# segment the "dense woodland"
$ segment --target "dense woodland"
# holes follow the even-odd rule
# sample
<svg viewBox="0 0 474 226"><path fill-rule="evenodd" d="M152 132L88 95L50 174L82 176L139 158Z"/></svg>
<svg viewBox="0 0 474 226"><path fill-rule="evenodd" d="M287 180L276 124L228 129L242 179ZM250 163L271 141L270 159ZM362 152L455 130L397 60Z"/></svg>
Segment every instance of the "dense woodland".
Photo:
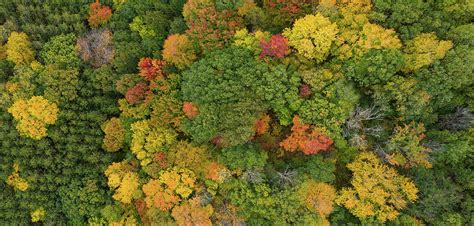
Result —
<svg viewBox="0 0 474 226"><path fill-rule="evenodd" d="M103 0L0 0L0 225L474 225L474 72L474 3L468 0Z"/></svg>

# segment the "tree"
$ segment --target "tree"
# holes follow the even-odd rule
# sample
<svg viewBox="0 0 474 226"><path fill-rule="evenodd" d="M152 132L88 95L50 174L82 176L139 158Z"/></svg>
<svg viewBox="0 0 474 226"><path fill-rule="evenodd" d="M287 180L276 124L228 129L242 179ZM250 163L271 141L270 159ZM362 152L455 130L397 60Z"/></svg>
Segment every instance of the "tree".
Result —
<svg viewBox="0 0 474 226"><path fill-rule="evenodd" d="M381 84L386 84L395 74L401 70L404 64L404 60L401 52L397 49L371 49L361 57L361 58L357 60L353 59L345 64L346 73L344 74L346 75L355 81L361 86L366 87L370 87L374 85Z"/></svg>
<svg viewBox="0 0 474 226"><path fill-rule="evenodd" d="M140 75L146 80L151 81L155 79L163 79L165 76L163 69L166 63L163 61L158 59L146 58L141 58L138 64Z"/></svg>
<svg viewBox="0 0 474 226"><path fill-rule="evenodd" d="M43 90L43 96L47 99L55 103L60 106L72 101L78 97L77 89L79 88L79 71L76 69L58 69L53 65L49 65L44 68L38 75L37 80Z"/></svg>
<svg viewBox="0 0 474 226"><path fill-rule="evenodd" d="M179 34L175 34L168 36L164 43L162 54L164 60L175 65L179 69L184 69L189 66L195 61L197 57L193 46L191 41L189 40L188 36Z"/></svg>
<svg viewBox="0 0 474 226"><path fill-rule="evenodd" d="M57 119L59 110L56 104L52 103L46 99L41 96L34 96L27 100L19 100L14 103L8 110L8 111L14 118L17 122L16 128L22 135L38 140L46 136L47 132L46 126L51 125L55 123Z"/></svg>
<svg viewBox="0 0 474 226"><path fill-rule="evenodd" d="M13 166L13 170L12 174L7 177L6 184L13 187L17 190L21 191L25 191L27 190L29 185L28 182L28 181L21 177L19 173L20 169L18 164L14 162Z"/></svg>
<svg viewBox="0 0 474 226"><path fill-rule="evenodd" d="M40 54L41 59L43 60L45 64L53 64L57 65L61 69L73 69L78 67L81 63L79 58L75 50L76 36L73 32L68 34L63 34L56 36L52 37L48 42L44 44L43 48Z"/></svg>
<svg viewBox="0 0 474 226"><path fill-rule="evenodd" d="M260 114L270 108L275 111L282 124L288 124L292 114L298 107L299 102L298 91L299 79L296 73L287 73L283 65L270 68L267 64L254 60L253 55L250 51L240 47L233 47L213 52L191 66L189 70L183 72L183 81L181 85L181 90L184 100L199 106L199 114L191 120L187 119L182 125L183 131L192 136L196 142L207 142L217 137L221 137L222 146L231 146L246 143L254 134L254 124Z"/></svg>
<svg viewBox="0 0 474 226"><path fill-rule="evenodd" d="M286 150L292 152L298 150L302 151L306 155L316 154L321 151L326 151L329 149L333 142L325 133L324 129L318 128L313 128L309 125L306 125L301 122L298 116L293 117L293 125L291 129L291 134L284 140L279 144Z"/></svg>
<svg viewBox="0 0 474 226"><path fill-rule="evenodd" d="M94 29L78 39L76 46L76 50L78 51L80 56L83 61L90 63L93 67L97 68L103 65L111 62L114 57L114 50L112 46L112 34L110 30L104 29Z"/></svg>
<svg viewBox="0 0 474 226"><path fill-rule="evenodd" d="M331 185L324 183L320 183L313 180L309 180L302 183L298 189L298 195L304 205L310 210L319 214L320 216L325 217L329 215L333 210L333 204L336 197L336 190Z"/></svg>
<svg viewBox="0 0 474 226"><path fill-rule="evenodd" d="M7 42L5 46L6 49L7 59L17 65L23 65L31 63L34 59L34 53L31 47L31 44L26 34L21 32L20 33L16 32L11 32Z"/></svg>
<svg viewBox="0 0 474 226"><path fill-rule="evenodd" d="M280 59L282 58L290 52L288 45L288 39L279 34L275 35L274 35L267 41L262 39L260 42L260 46L262 50L261 55L260 53L260 58L263 58L267 56L271 56Z"/></svg>
<svg viewBox="0 0 474 226"><path fill-rule="evenodd" d="M213 49L225 47L229 42L237 30L243 27L243 21L241 17L237 15L235 11L227 9L220 10L216 9L215 5L212 1L204 0L190 0L192 1L187 1L183 8L183 15L187 25L188 25L188 29L186 33L192 41L192 42L197 44L202 52L208 52L213 50Z"/></svg>
<svg viewBox="0 0 474 226"><path fill-rule="evenodd" d="M397 166L401 166L407 168L418 166L429 168L433 167L432 166L428 159L431 151L429 148L423 146L422 141L425 137L425 129L423 124L417 124L413 122L403 126L399 126L395 127L395 131L388 141L384 149L385 157L387 159L388 163Z"/></svg>
<svg viewBox="0 0 474 226"><path fill-rule="evenodd" d="M112 10L107 6L102 6L99 1L100 0L96 0L95 2L90 4L89 9L89 14L88 21L90 26L94 28L96 28L106 23L110 18L112 14Z"/></svg>
<svg viewBox="0 0 474 226"><path fill-rule="evenodd" d="M444 58L449 49L453 47L452 41L445 41L443 40L439 41L434 33L424 33L415 37L414 39L407 41L405 48L403 50L406 63L403 69L404 72L412 72L417 70L424 66L432 64L434 60L438 60Z"/></svg>
<svg viewBox="0 0 474 226"><path fill-rule="evenodd" d="M146 166L152 162L152 159L156 153L161 152L167 150L168 146L174 143L176 139L177 134L172 130L167 128L157 127L151 125L149 120L144 120L133 123L130 127L133 133L131 145L130 150L136 155L137 159L141 161L141 166Z"/></svg>
<svg viewBox="0 0 474 226"><path fill-rule="evenodd" d="M133 168L128 162L124 161L123 162L113 163L106 168L105 174L108 178L108 186L115 191L113 198L125 204L129 204L135 199L140 197L139 182L139 178L137 173L133 172Z"/></svg>
<svg viewBox="0 0 474 226"><path fill-rule="evenodd" d="M325 60L329 53L329 51L338 31L337 25L324 16L319 13L315 15L307 15L304 17L295 21L292 29L286 29L283 33L284 36L288 38L288 43L291 47L295 48L300 55L310 60L314 60L319 63Z"/></svg>
<svg viewBox="0 0 474 226"><path fill-rule="evenodd" d="M212 223L210 219L213 213L213 209L211 205L200 206L199 199L195 200L191 200L187 202L183 202L181 205L174 207L171 214L176 221L177 224L183 226L183 225L188 226L195 225L212 226Z"/></svg>
<svg viewBox="0 0 474 226"><path fill-rule="evenodd" d="M397 174L396 170L387 166L382 163L375 154L368 152L362 152L354 162L348 164L347 167L353 172L353 176L351 183L353 187L349 188L343 188L336 199L336 203L345 207L353 214L362 220L374 217L378 222L383 223L388 220L393 220L399 215L399 211L405 208L409 202L416 201L418 190L414 183L407 178Z"/></svg>
<svg viewBox="0 0 474 226"><path fill-rule="evenodd" d="M102 146L106 151L111 152L115 152L122 148L124 142L125 130L120 119L115 117L110 119L101 126L102 129L105 134L103 140L103 144Z"/></svg>

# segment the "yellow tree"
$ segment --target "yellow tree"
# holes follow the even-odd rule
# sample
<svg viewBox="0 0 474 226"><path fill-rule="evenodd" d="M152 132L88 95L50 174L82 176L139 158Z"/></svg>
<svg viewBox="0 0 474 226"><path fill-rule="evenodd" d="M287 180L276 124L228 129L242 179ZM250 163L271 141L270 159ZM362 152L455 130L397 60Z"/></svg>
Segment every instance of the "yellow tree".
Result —
<svg viewBox="0 0 474 226"><path fill-rule="evenodd" d="M181 205L174 207L171 214L174 219L179 226L191 226L195 225L206 226L212 226L212 222L211 222L210 218L213 213L213 209L211 205L201 206L199 202L200 202L200 198L195 198L187 202L183 202Z"/></svg>
<svg viewBox="0 0 474 226"><path fill-rule="evenodd" d="M12 32L9 37L7 42L5 46L7 55L7 59L17 65L25 65L31 63L34 59L34 53L31 47L31 44L26 34L22 32Z"/></svg>
<svg viewBox="0 0 474 226"><path fill-rule="evenodd" d="M424 66L429 65L435 61L444 58L448 50L450 50L453 46L451 41L438 40L434 33L423 33L408 41L404 49L406 64L402 71L409 72L415 71Z"/></svg>
<svg viewBox="0 0 474 226"><path fill-rule="evenodd" d="M26 191L28 189L29 185L27 181L25 179L20 177L19 172L19 166L16 162L15 164L14 162L13 167L14 170L10 176L8 176L6 183L11 186L18 190L22 191Z"/></svg>
<svg viewBox="0 0 474 226"><path fill-rule="evenodd" d="M292 28L284 30L283 35L288 38L288 44L292 47L296 49L299 54L308 59L313 60L319 63L325 60L328 54L332 44L335 39L338 32L337 24L331 22L329 19L318 13L315 15L307 15L300 19L296 20Z"/></svg>
<svg viewBox="0 0 474 226"><path fill-rule="evenodd" d="M175 34L168 36L164 43L163 50L163 59L168 62L174 64L177 68L181 69L185 68L194 62L197 58L192 42L189 39L187 35L179 34Z"/></svg>
<svg viewBox="0 0 474 226"><path fill-rule="evenodd" d="M130 127L133 133L132 138L131 146L131 150L141 162L141 166L146 166L152 162L154 157L156 153L166 150L167 147L175 142L177 134L172 130L167 128L161 127L152 126L149 120L144 120L133 123Z"/></svg>
<svg viewBox="0 0 474 226"><path fill-rule="evenodd" d="M39 140L47 135L47 131L46 126L53 124L56 122L59 110L57 105L45 99L41 96L33 96L30 100L17 100L8 110L12 115L17 122L16 128L21 134L34 139Z"/></svg>
<svg viewBox="0 0 474 226"><path fill-rule="evenodd" d="M313 180L309 180L302 183L298 190L298 196L304 205L310 210L319 214L320 216L325 217L329 215L333 210L334 199L336 198L336 192L335 188L330 185L326 183L317 182Z"/></svg>
<svg viewBox="0 0 474 226"><path fill-rule="evenodd" d="M141 194L139 187L139 178L137 173L133 171L133 167L126 161L116 163L112 163L106 170L104 175L108 177L108 185L111 189L115 191L113 198L125 204L129 204L135 199L140 198Z"/></svg>
<svg viewBox="0 0 474 226"><path fill-rule="evenodd" d="M351 183L353 187L349 188L345 188L341 190L339 195L336 199L336 203L345 207L353 214L362 220L367 218L374 217L382 223L388 220L393 220L399 215L399 211L407 206L408 203L416 200L418 190L413 183L407 178L398 174L395 169L389 167L383 164L376 155L370 152L364 152L359 155L355 161L346 166L353 172L353 176Z"/></svg>
<svg viewBox="0 0 474 226"><path fill-rule="evenodd" d="M122 146L124 142L125 130L119 118L114 117L109 120L102 125L102 130L103 130L105 134L103 140L103 144L102 146L106 151L111 152L115 152L119 150Z"/></svg>

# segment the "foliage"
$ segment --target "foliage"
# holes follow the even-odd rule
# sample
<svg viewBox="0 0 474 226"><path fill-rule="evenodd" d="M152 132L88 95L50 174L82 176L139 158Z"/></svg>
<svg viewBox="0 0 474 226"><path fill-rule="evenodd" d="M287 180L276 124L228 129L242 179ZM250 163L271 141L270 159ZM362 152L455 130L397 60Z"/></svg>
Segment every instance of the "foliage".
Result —
<svg viewBox="0 0 474 226"><path fill-rule="evenodd" d="M401 126L397 126L393 135L389 139L385 148L386 150L386 155L385 157L389 163L396 166L400 166L408 168L415 166L420 166L428 168L431 168L431 164L428 160L428 155L431 150L428 148L423 146L421 142L425 137L424 131L425 131L423 124L418 124L412 123L407 125Z"/></svg>
<svg viewBox="0 0 474 226"><path fill-rule="evenodd" d="M125 130L119 118L111 118L101 126L101 127L105 134L103 140L103 144L102 146L106 151L111 152L115 152L122 148L124 142Z"/></svg>
<svg viewBox="0 0 474 226"><path fill-rule="evenodd" d="M139 189L139 180L137 172L133 172L131 167L126 161L122 161L124 162L113 163L106 168L105 174L108 178L108 186L115 191L113 198L121 202L127 204L131 204L132 200L140 196Z"/></svg>
<svg viewBox="0 0 474 226"><path fill-rule="evenodd" d="M283 35L288 38L288 44L297 50L299 54L310 60L314 60L318 63L324 61L328 55L329 51L338 31L337 25L324 16L319 13L315 15L306 15L305 17L296 20L292 28L284 31Z"/></svg>
<svg viewBox="0 0 474 226"><path fill-rule="evenodd" d="M41 96L34 96L27 100L19 100L14 103L8 110L8 111L14 118L17 122L16 128L22 135L38 140L46 136L47 132L46 126L53 124L56 122L59 110L56 104L52 103L46 99Z"/></svg>
<svg viewBox="0 0 474 226"><path fill-rule="evenodd" d="M152 162L152 157L157 153L166 150L167 146L173 144L176 139L176 133L172 130L166 128L158 127L151 125L149 120L144 120L133 123L130 127L133 133L133 137L130 149L135 154L137 159L141 161L141 165L145 166Z"/></svg>
<svg viewBox="0 0 474 226"><path fill-rule="evenodd" d="M208 52L213 49L218 48L223 48L230 40L238 29L243 28L243 20L236 12L228 9L218 10L212 1L204 0L191 0L186 2L183 9L183 15L188 27L186 33L192 41L198 45L202 52Z"/></svg>
<svg viewBox="0 0 474 226"><path fill-rule="evenodd" d="M373 225L474 225L473 197L474 93L473 7L470 1L446 0L432 1L336 0L185 0L147 1L140 0L36 1L1 0L0 9L0 225Z"/></svg>
<svg viewBox="0 0 474 226"><path fill-rule="evenodd" d="M331 185L324 183L317 182L310 180L302 183L298 189L298 193L301 200L306 207L313 212L317 212L320 216L325 217L329 215L333 210L333 203L336 196L336 191Z"/></svg>
<svg viewBox="0 0 474 226"><path fill-rule="evenodd" d="M19 165L16 163L14 163L13 166L13 170L14 170L10 176L9 175L6 181L7 185L9 185L20 191L26 191L28 188L28 183L25 179L20 177L19 172Z"/></svg>
<svg viewBox="0 0 474 226"><path fill-rule="evenodd" d="M175 34L168 36L164 43L162 55L164 60L173 64L180 69L184 69L190 65L195 61L197 57L193 46L188 37L189 36L178 34Z"/></svg>
<svg viewBox="0 0 474 226"><path fill-rule="evenodd" d="M76 37L74 33L70 33L65 35L63 34L56 36L52 37L48 42L44 44L43 48L39 55L41 57L45 64L54 64L63 69L72 69L76 68L81 64L80 60L75 50Z"/></svg>
<svg viewBox="0 0 474 226"><path fill-rule="evenodd" d="M267 56L270 56L281 59L282 58L289 53L288 40L288 39L279 34L275 35L273 35L268 41L264 40L260 40L260 46L262 50L261 55L260 53L260 58L263 58Z"/></svg>
<svg viewBox="0 0 474 226"><path fill-rule="evenodd" d="M415 71L424 66L431 64L434 60L438 60L444 58L449 49L451 49L453 45L451 41L439 41L434 33L424 33L415 37L414 39L407 41L406 45L404 49L406 64L402 71L409 72Z"/></svg>
<svg viewBox="0 0 474 226"><path fill-rule="evenodd" d="M191 120L185 120L182 130L191 135L196 142L205 142L217 137L221 137L223 146L242 144L251 139L254 133L253 125L259 115L268 108L274 108L282 123L286 123L291 114L297 107L298 102L290 102L298 99L296 86L298 79L292 74L288 75L282 66L271 68L267 65L251 59L253 54L246 49L235 47L212 52L203 59L192 65L190 69L183 73L182 93L185 101L189 101L199 106L199 114ZM220 76L213 75L218 72Z"/></svg>
<svg viewBox="0 0 474 226"><path fill-rule="evenodd" d="M95 2L90 4L89 14L88 21L90 26L95 28L106 23L110 18L112 14L112 10L107 6L102 6L99 1L100 0L96 0Z"/></svg>
<svg viewBox="0 0 474 226"><path fill-rule="evenodd" d="M321 151L326 151L329 149L333 142L325 133L324 129L318 128L311 128L311 126L303 124L300 120L296 115L293 119L293 125L291 129L292 133L284 140L279 144L286 150L292 152L298 150L302 151L305 155L316 154Z"/></svg>
<svg viewBox="0 0 474 226"><path fill-rule="evenodd" d="M34 59L34 52L31 48L31 44L29 40L28 41L28 36L24 33L12 32L9 37L7 42L5 46L6 49L7 59L17 65L23 65L31 63Z"/></svg>
<svg viewBox="0 0 474 226"><path fill-rule="evenodd" d="M364 152L359 155L355 161L346 166L353 172L353 178L351 181L353 188L343 188L336 199L336 203L345 207L353 214L362 220L373 217L379 222L383 223L388 220L393 220L399 215L399 211L405 208L409 202L416 201L418 190L413 183L407 178L398 174L395 170L384 165L373 153L368 152Z"/></svg>

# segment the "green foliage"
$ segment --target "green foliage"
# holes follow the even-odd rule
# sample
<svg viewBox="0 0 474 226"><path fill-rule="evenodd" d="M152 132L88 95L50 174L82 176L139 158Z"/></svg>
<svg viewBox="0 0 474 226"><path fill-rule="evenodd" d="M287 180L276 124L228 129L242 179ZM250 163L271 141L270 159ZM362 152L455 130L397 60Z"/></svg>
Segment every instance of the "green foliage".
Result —
<svg viewBox="0 0 474 226"><path fill-rule="evenodd" d="M191 135L196 142L205 142L217 137L221 138L222 145L227 146L242 144L251 139L254 133L254 124L260 114L270 108L274 110L280 118L282 124L288 124L292 113L297 109L298 105L297 87L298 83L298 78L291 74L286 73L282 65L271 68L266 64L253 60L253 54L248 50L238 47L233 47L213 52L191 66L191 68L183 73L182 93L184 100L189 101L197 105L199 113L194 119L185 121L182 130Z"/></svg>
<svg viewBox="0 0 474 226"><path fill-rule="evenodd" d="M398 71L400 71L404 63L402 55L400 51L396 49L371 49L360 58L362 59L356 60L354 59L345 64L345 75L357 82L360 86L367 87L379 84L384 84L390 80Z"/></svg>
<svg viewBox="0 0 474 226"><path fill-rule="evenodd" d="M219 154L218 160L228 167L229 169L234 170L238 169L245 170L251 170L257 168L261 169L265 166L268 157L267 153L260 150L254 145L241 145L239 146L231 147L222 149L222 153Z"/></svg>
<svg viewBox="0 0 474 226"><path fill-rule="evenodd" d="M63 69L73 69L79 67L80 63L80 60L75 50L76 37L74 33L70 33L66 35L60 35L52 37L48 42L44 44L42 51L40 53L41 58L45 64L54 64Z"/></svg>

